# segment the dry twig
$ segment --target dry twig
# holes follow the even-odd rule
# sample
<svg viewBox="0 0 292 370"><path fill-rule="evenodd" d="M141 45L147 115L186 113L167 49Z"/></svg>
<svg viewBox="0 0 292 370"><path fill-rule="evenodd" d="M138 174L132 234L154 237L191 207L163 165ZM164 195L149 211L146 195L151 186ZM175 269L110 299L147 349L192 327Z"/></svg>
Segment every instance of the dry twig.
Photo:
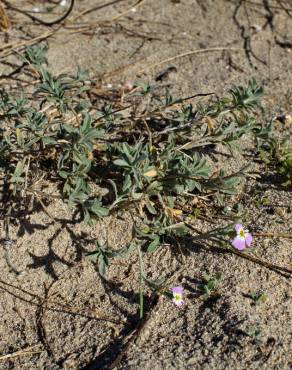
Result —
<svg viewBox="0 0 292 370"><path fill-rule="evenodd" d="M0 1L0 31L5 31L9 29L10 27L10 21L8 16L3 6Z"/></svg>
<svg viewBox="0 0 292 370"><path fill-rule="evenodd" d="M166 63L172 62L174 60L193 55L206 53L210 52L227 51L244 51L244 49L240 48L217 47L216 47L212 48L202 49L198 49L182 53L168 58L158 62L152 64L147 66L144 68L138 71L137 74L143 73L146 70L154 68Z"/></svg>
<svg viewBox="0 0 292 370"><path fill-rule="evenodd" d="M24 349L22 349L13 353L8 354L0 356L0 361L6 360L12 358L22 356L26 356L30 355L37 354L44 352L44 350L32 350L37 347L39 346L37 345L33 345L35 346L28 347Z"/></svg>

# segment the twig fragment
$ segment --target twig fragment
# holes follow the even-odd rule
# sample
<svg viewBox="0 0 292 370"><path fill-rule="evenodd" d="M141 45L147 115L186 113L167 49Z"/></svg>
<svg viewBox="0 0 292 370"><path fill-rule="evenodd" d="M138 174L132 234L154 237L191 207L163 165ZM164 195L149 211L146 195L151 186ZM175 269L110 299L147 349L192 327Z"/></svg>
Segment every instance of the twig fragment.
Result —
<svg viewBox="0 0 292 370"><path fill-rule="evenodd" d="M37 354L44 352L44 350L32 350L37 347L39 346L37 345L33 345L35 346L28 347L24 349L22 349L13 353L8 354L0 356L0 361L6 360L12 358L21 356L25 356Z"/></svg>
<svg viewBox="0 0 292 370"><path fill-rule="evenodd" d="M244 49L240 48L217 47L216 47L212 48L200 49L198 49L182 53L168 58L158 62L152 64L147 66L144 68L138 71L137 74L140 74L149 69L151 69L159 66L163 64L171 62L174 60L182 58L193 55L206 53L211 52L226 51L224 50L233 51L244 51Z"/></svg>

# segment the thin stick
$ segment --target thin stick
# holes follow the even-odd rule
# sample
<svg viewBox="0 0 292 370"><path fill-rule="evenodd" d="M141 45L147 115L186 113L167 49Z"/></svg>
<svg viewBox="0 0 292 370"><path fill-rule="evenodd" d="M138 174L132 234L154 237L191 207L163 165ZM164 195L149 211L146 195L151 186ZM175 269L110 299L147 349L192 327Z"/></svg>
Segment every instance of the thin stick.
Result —
<svg viewBox="0 0 292 370"><path fill-rule="evenodd" d="M104 79L108 77L112 77L113 76L121 73L125 70L135 66L141 62L142 62L146 59L143 57L134 62L130 63L127 64L119 67L111 71L106 73L103 75L103 79ZM132 90L131 93L133 92Z"/></svg>
<svg viewBox="0 0 292 370"><path fill-rule="evenodd" d="M11 24L9 17L8 17L6 12L0 1L0 31L7 30L10 28Z"/></svg>
<svg viewBox="0 0 292 370"><path fill-rule="evenodd" d="M269 237L276 238L280 237L285 238L290 238L288 239L292 238L292 233L274 233L264 232L261 232L257 233L253 233L254 236L265 237Z"/></svg>
<svg viewBox="0 0 292 370"><path fill-rule="evenodd" d="M198 49L182 53L163 60L159 62L157 62L144 68L137 72L138 75L148 69L151 69L174 60L192 55L200 54L209 52L226 51L224 50L233 51L244 51L244 49L242 48L237 48L219 47L213 47L215 48L202 49Z"/></svg>
<svg viewBox="0 0 292 370"><path fill-rule="evenodd" d="M231 253L235 254L243 258L251 261L255 263L263 266L274 271L279 273L283 272L287 273L291 275L292 274L292 270L288 268L276 265L263 260L257 256L255 255L253 256L249 254L244 253L234 249L228 249L227 251Z"/></svg>
<svg viewBox="0 0 292 370"><path fill-rule="evenodd" d="M27 291L21 288L14 285L8 283L0 279L0 283L11 288L14 288L31 297L30 301L27 297L23 297L14 292L4 288L0 286L0 290L2 289L7 293L14 296L15 298L19 299L23 302L29 303L29 304L40 308L42 307L47 311L57 312L65 314L76 315L90 319L95 320L102 320L111 322L117 324L121 323L124 320L118 320L109 316L105 315L102 316L92 315L90 310L79 310L72 306L67 304L63 304L59 302L49 299L47 300L47 304L43 307L45 301L45 298ZM54 307L55 304L58 307Z"/></svg>
<svg viewBox="0 0 292 370"><path fill-rule="evenodd" d="M130 7L129 9L122 13L117 16L114 17L110 19L111 22L115 21L120 18L131 12L133 8L137 8L143 5L143 3L147 0L139 0L136 4Z"/></svg>
<svg viewBox="0 0 292 370"><path fill-rule="evenodd" d="M45 214L54 222L56 222L55 218L53 217L47 209L43 202L41 198L38 199L38 200L40 203L42 207Z"/></svg>
<svg viewBox="0 0 292 370"><path fill-rule="evenodd" d="M123 17L132 11L133 8L137 8L141 6L146 0L140 0L135 4L133 5L122 13L115 16L111 18L97 21L98 22L88 22L86 26L82 26L83 28L86 27L86 29L88 29L98 25L105 25L105 24L113 22ZM75 17L72 21L74 21L85 14L89 13L89 12L103 8L106 6L114 4L122 0L117 0L110 3L98 6L91 9L88 9L83 12L82 12Z"/></svg>
<svg viewBox="0 0 292 370"><path fill-rule="evenodd" d="M0 356L0 361L2 361L11 358L21 356L25 356L40 353L44 352L44 350L40 350L32 351L33 348L38 347L38 345L34 345L34 346L29 347L25 349L17 351L13 353Z"/></svg>
<svg viewBox="0 0 292 370"><path fill-rule="evenodd" d="M92 7L92 8L85 9L85 10L81 12L72 19L71 22L72 23L83 16L91 12L93 12L109 6L117 3L122 1L124 0L115 0L110 2L109 2L105 4L100 5Z"/></svg>
<svg viewBox="0 0 292 370"><path fill-rule="evenodd" d="M12 42L7 44L0 47L0 51L4 51L8 49L16 48L32 44L36 42L47 38L56 32L58 31L56 30L52 30L54 31L48 31L44 33L43 34L31 39L19 42Z"/></svg>

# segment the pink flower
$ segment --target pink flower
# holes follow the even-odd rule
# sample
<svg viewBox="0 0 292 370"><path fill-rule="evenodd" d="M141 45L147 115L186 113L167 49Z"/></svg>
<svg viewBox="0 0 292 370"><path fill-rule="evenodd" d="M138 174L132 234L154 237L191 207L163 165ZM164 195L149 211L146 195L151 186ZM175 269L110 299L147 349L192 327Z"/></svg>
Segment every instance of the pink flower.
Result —
<svg viewBox="0 0 292 370"><path fill-rule="evenodd" d="M240 250L244 250L245 248L250 246L253 240L252 236L248 231L243 228L243 225L239 224L237 224L235 225L236 237L232 240L232 244L236 249Z"/></svg>
<svg viewBox="0 0 292 370"><path fill-rule="evenodd" d="M184 291L183 287L179 286L178 286L171 288L171 289L173 296L172 302L173 301L175 305L180 306L182 306L184 304L183 295Z"/></svg>

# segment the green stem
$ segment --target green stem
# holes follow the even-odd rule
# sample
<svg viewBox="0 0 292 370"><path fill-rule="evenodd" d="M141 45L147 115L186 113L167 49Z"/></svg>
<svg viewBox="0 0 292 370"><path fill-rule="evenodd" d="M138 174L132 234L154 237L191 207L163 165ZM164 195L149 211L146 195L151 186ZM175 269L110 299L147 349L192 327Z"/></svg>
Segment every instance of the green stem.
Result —
<svg viewBox="0 0 292 370"><path fill-rule="evenodd" d="M143 282L144 269L143 266L143 256L141 250L140 245L137 245L137 247L139 258L140 275L140 279L139 298L139 318L142 319L144 314L144 303L143 286L142 288Z"/></svg>
<svg viewBox="0 0 292 370"><path fill-rule="evenodd" d="M140 279L140 283L139 300L139 318L142 319L144 314L144 299L142 285L141 286L142 281Z"/></svg>

